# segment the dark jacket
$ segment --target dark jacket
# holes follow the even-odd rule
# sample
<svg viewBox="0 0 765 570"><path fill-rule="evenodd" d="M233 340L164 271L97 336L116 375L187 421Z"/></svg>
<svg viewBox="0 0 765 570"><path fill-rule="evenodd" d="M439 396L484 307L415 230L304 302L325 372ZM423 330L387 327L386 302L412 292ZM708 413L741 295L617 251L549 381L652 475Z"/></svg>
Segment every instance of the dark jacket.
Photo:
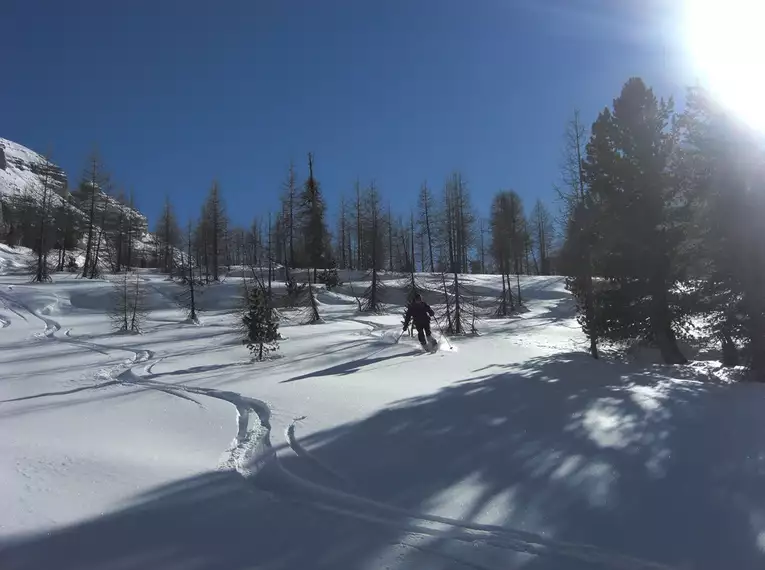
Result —
<svg viewBox="0 0 765 570"><path fill-rule="evenodd" d="M412 302L407 308L405 315L405 320L404 324L406 329L411 319L413 320L416 327L420 328L430 324L430 317L434 316L434 312L430 306L423 301L419 302Z"/></svg>

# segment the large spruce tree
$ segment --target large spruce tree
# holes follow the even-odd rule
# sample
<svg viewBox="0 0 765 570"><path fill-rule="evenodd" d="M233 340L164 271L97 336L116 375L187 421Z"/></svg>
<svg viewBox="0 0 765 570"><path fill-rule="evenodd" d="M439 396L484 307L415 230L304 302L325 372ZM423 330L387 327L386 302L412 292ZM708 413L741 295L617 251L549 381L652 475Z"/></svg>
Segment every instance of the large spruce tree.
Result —
<svg viewBox="0 0 765 570"><path fill-rule="evenodd" d="M317 278L317 269L326 267L328 260L327 252L329 245L328 232L325 220L325 206L319 184L314 175L313 155L309 153L308 157L309 175L304 184L300 199L300 217L305 246L306 261L309 267L314 269L314 284Z"/></svg>
<svg viewBox="0 0 765 570"><path fill-rule="evenodd" d="M693 256L692 276L697 286L693 309L705 316L711 333L717 338L722 348L724 365L739 364L738 346L744 347L746 361L757 379L765 381L765 306L763 296L765 281L765 255L761 227L765 214L762 177L763 154L755 139L703 90L696 88L689 92L686 109L680 120L683 137L683 175L691 193L694 216L689 243Z"/></svg>
<svg viewBox="0 0 765 570"><path fill-rule="evenodd" d="M675 139L670 123L673 116L673 102L660 101L641 79L633 78L625 84L620 95L613 103L613 110L605 109L594 124L583 167L585 180L593 197L593 207L597 209L599 241L594 251L596 268L605 279L605 284L596 291L597 303L602 309L599 325L604 334L614 339L639 338L656 344L666 363L683 363L686 359L678 348L677 334L683 315L677 285L684 278L687 262L682 256L685 225L682 220L688 209L672 167Z"/></svg>

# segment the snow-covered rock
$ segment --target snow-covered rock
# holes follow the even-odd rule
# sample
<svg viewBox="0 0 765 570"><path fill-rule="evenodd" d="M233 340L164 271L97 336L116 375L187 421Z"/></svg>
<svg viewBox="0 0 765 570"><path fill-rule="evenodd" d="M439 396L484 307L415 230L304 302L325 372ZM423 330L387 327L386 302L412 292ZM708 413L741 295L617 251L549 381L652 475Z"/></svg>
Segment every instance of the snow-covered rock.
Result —
<svg viewBox="0 0 765 570"><path fill-rule="evenodd" d="M0 137L0 195L23 191L34 187L39 184L39 177L42 171L41 167L46 160L43 156L15 142ZM59 167L54 165L51 171L52 177L59 192L67 188L68 183L66 173Z"/></svg>
<svg viewBox="0 0 765 570"><path fill-rule="evenodd" d="M46 161L44 156L22 145L8 139L0 138L0 199L7 198L25 193L41 198L43 166ZM101 219L132 218L134 227L143 228L134 245L137 256L148 257L155 248L156 238L148 232L148 224L146 216L138 210L130 207L111 195L100 192L96 204L96 226ZM53 205L62 205L70 190L67 174L58 166L53 165L51 169L55 192L53 199ZM67 199L67 207L75 209L84 220L88 217L83 208L78 206L75 200ZM0 207L0 223L2 223L2 211Z"/></svg>

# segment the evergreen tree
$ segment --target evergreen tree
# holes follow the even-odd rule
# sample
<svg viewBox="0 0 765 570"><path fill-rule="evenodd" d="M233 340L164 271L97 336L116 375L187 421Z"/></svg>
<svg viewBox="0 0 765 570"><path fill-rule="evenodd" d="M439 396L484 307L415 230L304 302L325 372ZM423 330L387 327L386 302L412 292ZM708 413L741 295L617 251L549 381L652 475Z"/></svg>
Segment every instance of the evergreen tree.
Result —
<svg viewBox="0 0 765 570"><path fill-rule="evenodd" d="M218 281L221 259L225 251L225 241L227 233L228 221L218 182L213 182L212 186L204 207L200 228L202 235L206 268L209 276L211 269L213 281Z"/></svg>
<svg viewBox="0 0 765 570"><path fill-rule="evenodd" d="M97 226L97 206L101 193L109 186L109 178L103 166L99 155L95 150L88 160L88 166L84 172L80 186L75 198L81 210L86 213L85 254L82 276L93 278L97 273L98 262L94 258L98 231Z"/></svg>
<svg viewBox="0 0 765 570"><path fill-rule="evenodd" d="M379 313L383 311L382 295L384 287L378 273L385 257L383 219L381 209L381 200L377 186L373 182L368 188L365 194L364 207L365 230L363 235L366 242L364 250L370 252L365 264L369 269L371 284L363 294L362 311Z"/></svg>
<svg viewBox="0 0 765 570"><path fill-rule="evenodd" d="M278 349L278 322L273 317L267 293L262 283L259 282L249 289L246 304L246 310L242 317L242 323L245 334L243 342L258 361L262 360L270 353Z"/></svg>
<svg viewBox="0 0 765 570"><path fill-rule="evenodd" d="M135 242L140 236L142 232L141 223L136 219L139 217L135 207L135 200L134 193L131 189L128 204L129 212L125 224L125 252L124 254L125 266L128 270L132 269L134 261L134 246Z"/></svg>
<svg viewBox="0 0 765 570"><path fill-rule="evenodd" d="M509 312L514 310L516 305L521 305L519 274L521 270L527 235L522 201L515 191L503 191L496 194L493 200L490 215L490 225L491 239L490 250L502 276L503 288L497 312L497 316L507 316ZM513 300L511 276L512 272L516 273L517 299Z"/></svg>
<svg viewBox="0 0 765 570"><path fill-rule="evenodd" d="M9 246L13 245L11 241L13 225L13 215L11 210L10 201L5 195L0 195L0 237L5 244Z"/></svg>
<svg viewBox="0 0 765 570"><path fill-rule="evenodd" d="M595 250L597 266L608 285L596 291L596 305L602 310L599 325L605 334L614 339L638 338L655 343L667 363L687 362L677 346L677 333L684 317L676 285L685 277L686 260L682 258L680 247L684 239L683 217L687 210L670 167L675 145L675 133L668 128L673 114L672 102L658 101L652 91L639 79L633 78L626 83L620 96L614 101L613 110L605 109L595 123L583 167L585 179L597 210L599 241Z"/></svg>
<svg viewBox="0 0 765 570"><path fill-rule="evenodd" d="M762 287L765 282L765 258L760 227L765 211L762 200L762 184L756 168L763 163L763 154L754 138L746 132L702 89L696 87L688 93L686 110L680 119L683 144L682 174L691 189L689 200L694 207L694 216L689 242L694 263L691 270L697 286L693 309L705 317L709 330L722 346L724 365L733 366L740 362L738 346L743 346L747 363L757 379L765 381L765 312L762 299Z"/></svg>
<svg viewBox="0 0 765 570"><path fill-rule="evenodd" d="M427 243L427 249L428 259L430 263L430 271L434 273L435 269L433 247L434 238L433 233L433 199L432 194L426 183L423 183L418 197L419 213L419 218L418 222L421 236L423 236L423 243ZM424 265L424 258L422 264Z"/></svg>
<svg viewBox="0 0 765 570"><path fill-rule="evenodd" d="M101 275L101 256L103 251L102 246L106 246L104 236L106 232L109 200L108 194L102 189L100 192L100 199L97 207L98 213L98 221L95 226L95 230L97 237L95 247L93 251L91 265L89 274L89 278L93 279Z"/></svg>
<svg viewBox="0 0 765 570"><path fill-rule="evenodd" d="M57 271L63 271L67 260L67 252L74 250L76 247L81 235L80 228L82 220L73 203L71 196L68 192L65 192L61 199L55 207L54 215L55 217L55 240L59 250L58 256L57 267Z"/></svg>
<svg viewBox="0 0 765 570"><path fill-rule="evenodd" d="M550 254L554 230L552 218L545 204L538 198L531 215L530 226L530 233L537 251L539 263L538 264L537 273L543 275L550 275Z"/></svg>
<svg viewBox="0 0 765 570"><path fill-rule="evenodd" d="M348 231L347 204L345 196L341 196L337 222L337 241L335 249L334 257L340 261L340 267L347 269L352 262L349 255L350 249L350 235Z"/></svg>
<svg viewBox="0 0 765 570"><path fill-rule="evenodd" d="M487 231L486 227L486 223L485 219L481 218L479 224L479 256L480 268L479 272L482 274L487 274L487 268L485 258L485 236Z"/></svg>
<svg viewBox="0 0 765 570"><path fill-rule="evenodd" d="M40 166L39 181L38 188L35 188L39 201L38 209L39 217L37 224L37 238L33 249L38 256L32 272L32 281L40 283L52 281L48 259L48 254L52 246L54 215L52 204L54 193L53 166L47 155Z"/></svg>
<svg viewBox="0 0 765 570"><path fill-rule="evenodd" d="M287 263L292 268L296 267L295 232L300 229L297 224L298 188L297 176L293 162L290 162L287 178L283 185L284 192L282 198L282 219L287 245Z"/></svg>
<svg viewBox="0 0 765 570"><path fill-rule="evenodd" d="M329 243L327 230L325 222L325 207L318 181L314 178L313 165L313 156L309 153L308 157L309 175L304 185L300 198L300 208L301 226L304 238L307 265L314 270L314 284L316 281L317 269L326 267L327 261L327 251Z"/></svg>
<svg viewBox="0 0 765 570"><path fill-rule="evenodd" d="M356 198L355 203L355 216L354 216L356 224L356 239L357 269L366 269L364 261L366 254L364 247L364 236L363 232L364 220L362 212L362 198L360 181L357 179L354 189Z"/></svg>
<svg viewBox="0 0 765 570"><path fill-rule="evenodd" d="M316 296L316 290L313 285L310 278L310 274L309 273L306 285L307 285L307 300L309 304L308 307L309 310L308 317L304 322L304 324L314 324L323 322L318 307L318 300Z"/></svg>
<svg viewBox="0 0 765 570"><path fill-rule="evenodd" d="M111 268L114 273L118 273L123 269L124 260L125 244L127 240L126 232L127 230L127 219L129 215L126 209L125 197L123 191L119 189L116 199L116 208L112 213L112 218L109 223L109 228L108 237L113 246L113 251L114 255L111 259Z"/></svg>
<svg viewBox="0 0 765 570"><path fill-rule="evenodd" d="M177 248L181 245L181 231L177 222L173 207L168 196L166 196L162 211L155 230L155 234L159 243L159 251L160 249L159 261L162 271L168 274L172 274L175 268L175 260Z"/></svg>

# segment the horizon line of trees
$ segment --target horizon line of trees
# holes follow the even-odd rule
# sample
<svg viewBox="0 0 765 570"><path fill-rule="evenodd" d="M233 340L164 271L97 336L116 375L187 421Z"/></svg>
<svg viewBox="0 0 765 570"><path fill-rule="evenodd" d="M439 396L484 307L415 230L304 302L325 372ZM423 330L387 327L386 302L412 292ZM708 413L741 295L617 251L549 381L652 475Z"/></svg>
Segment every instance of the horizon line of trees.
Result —
<svg viewBox="0 0 765 570"><path fill-rule="evenodd" d="M319 279L318 270L340 269L390 271L405 273L416 271L472 273L500 272L526 274L551 274L554 269L554 242L556 233L553 216L541 200L537 200L530 215L526 215L521 197L514 191L501 191L494 196L490 218L481 219L477 216L466 181L458 171L451 175L437 197L427 184L421 185L417 205L406 215L395 215L374 180L364 186L356 180L352 198L341 196L334 234L330 231L322 188L315 175L313 154L308 154L308 177L301 183L294 163L289 164L278 212L256 217L248 228L231 224L219 185L214 181L192 231L194 261L206 281L220 280L220 267L281 265L287 269L311 269L314 283ZM171 202L168 197L154 231L158 244L158 266L169 274L179 262L176 252L183 249L183 236Z"/></svg>

